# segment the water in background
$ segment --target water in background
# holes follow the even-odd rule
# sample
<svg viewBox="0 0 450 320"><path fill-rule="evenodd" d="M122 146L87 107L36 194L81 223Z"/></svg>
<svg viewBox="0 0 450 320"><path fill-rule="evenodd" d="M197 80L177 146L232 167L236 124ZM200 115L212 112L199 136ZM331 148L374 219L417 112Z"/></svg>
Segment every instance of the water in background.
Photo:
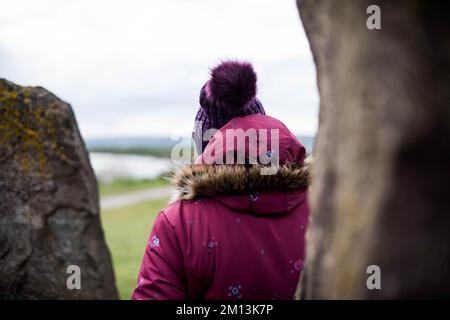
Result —
<svg viewBox="0 0 450 320"><path fill-rule="evenodd" d="M116 179L153 179L169 169L171 164L171 160L167 158L159 158L151 156L147 156L123 154L103 153L89 152L90 160L97 178L101 182L109 182Z"/></svg>

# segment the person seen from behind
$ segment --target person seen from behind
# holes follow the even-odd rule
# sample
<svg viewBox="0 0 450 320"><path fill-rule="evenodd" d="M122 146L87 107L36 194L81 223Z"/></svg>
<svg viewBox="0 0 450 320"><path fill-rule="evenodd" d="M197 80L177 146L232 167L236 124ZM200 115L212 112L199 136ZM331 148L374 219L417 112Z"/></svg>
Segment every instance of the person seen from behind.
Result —
<svg viewBox="0 0 450 320"><path fill-rule="evenodd" d="M224 61L212 69L210 78L200 91L200 107L196 115L193 136L199 156L194 163L183 167L173 175L172 182L176 193L172 202L158 214L151 232L146 248L132 299L178 300L183 299L244 299L249 300L272 299L286 300L293 299L305 259L305 237L309 215L308 196L309 166L305 164L306 150L299 141L282 122L265 114L263 106L256 96L257 77L251 63L238 61Z"/></svg>

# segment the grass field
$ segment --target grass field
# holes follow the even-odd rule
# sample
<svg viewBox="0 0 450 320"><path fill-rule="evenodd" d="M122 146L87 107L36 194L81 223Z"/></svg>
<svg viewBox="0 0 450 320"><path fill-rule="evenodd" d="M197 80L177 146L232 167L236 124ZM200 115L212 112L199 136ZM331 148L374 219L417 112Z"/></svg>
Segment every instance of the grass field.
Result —
<svg viewBox="0 0 450 320"><path fill-rule="evenodd" d="M168 181L161 177L154 179L133 180L135 179L120 179L107 183L100 183L99 186L100 197L110 196L113 195L148 189L152 188L165 186L170 185Z"/></svg>
<svg viewBox="0 0 450 320"><path fill-rule="evenodd" d="M118 287L121 299L129 299L135 286L141 261L152 226L158 212L166 206L168 199L162 199L160 200L150 201L115 209L106 210L102 213L101 217L107 243L112 255L117 287Z"/></svg>

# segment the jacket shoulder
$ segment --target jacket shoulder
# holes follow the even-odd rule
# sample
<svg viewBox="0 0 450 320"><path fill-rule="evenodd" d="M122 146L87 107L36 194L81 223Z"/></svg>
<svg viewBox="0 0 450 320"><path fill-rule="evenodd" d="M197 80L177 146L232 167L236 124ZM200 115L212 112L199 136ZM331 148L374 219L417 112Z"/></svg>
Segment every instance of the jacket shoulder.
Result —
<svg viewBox="0 0 450 320"><path fill-rule="evenodd" d="M188 224L191 219L198 214L200 208L203 207L200 203L204 201L200 200L195 200L191 201L187 200L177 200L166 207L162 212L165 216L170 224L175 228L183 227L184 225Z"/></svg>

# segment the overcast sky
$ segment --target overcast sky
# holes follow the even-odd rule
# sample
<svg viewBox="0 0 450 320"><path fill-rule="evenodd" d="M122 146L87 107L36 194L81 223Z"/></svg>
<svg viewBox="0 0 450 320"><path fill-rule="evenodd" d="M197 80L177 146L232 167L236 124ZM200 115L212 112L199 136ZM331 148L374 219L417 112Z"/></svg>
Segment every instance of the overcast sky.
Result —
<svg viewBox="0 0 450 320"><path fill-rule="evenodd" d="M81 131L85 138L156 135L160 136L190 135L198 105L199 90L208 77L209 68L224 58L245 59L253 63L258 75L258 95L268 114L281 119L294 133L312 135L316 133L318 116L318 99L314 66L308 44L293 0L76 0L0 0L0 76L21 85L43 86L71 104L75 112Z"/></svg>

